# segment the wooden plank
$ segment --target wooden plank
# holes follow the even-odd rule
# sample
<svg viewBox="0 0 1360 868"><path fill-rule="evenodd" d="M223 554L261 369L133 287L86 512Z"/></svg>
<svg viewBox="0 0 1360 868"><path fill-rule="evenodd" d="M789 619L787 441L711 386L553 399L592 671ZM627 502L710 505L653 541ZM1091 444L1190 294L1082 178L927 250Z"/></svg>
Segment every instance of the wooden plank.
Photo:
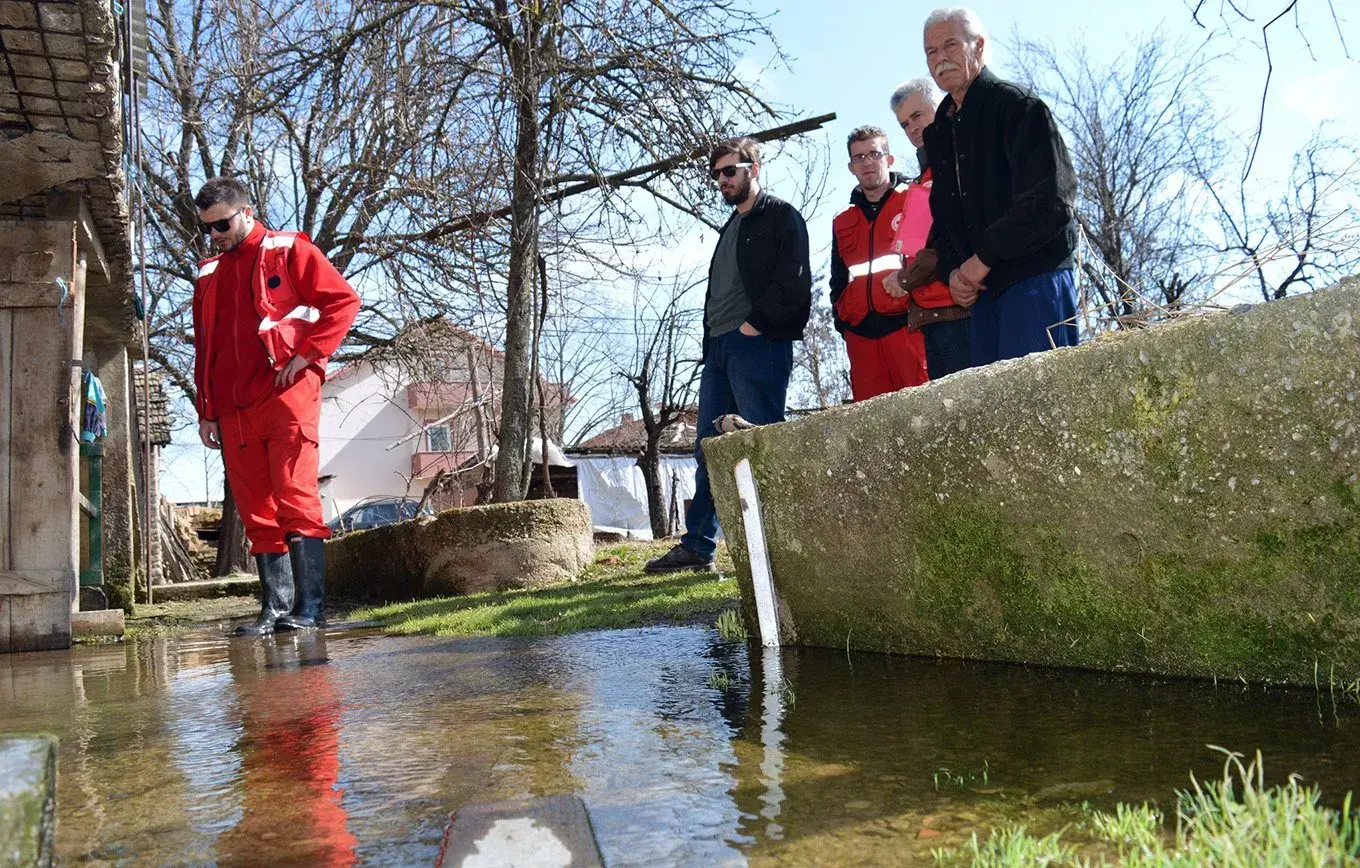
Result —
<svg viewBox="0 0 1360 868"><path fill-rule="evenodd" d="M78 565L77 444L72 427L71 329L79 326L70 315L62 325L51 311L13 310L10 450L11 530L11 567L16 570L68 570L72 598L75 593Z"/></svg>
<svg viewBox="0 0 1360 868"><path fill-rule="evenodd" d="M10 463L12 410L12 313L6 310L0 310L0 411L0 468L0 571L12 567L10 540L13 524L11 520L11 497ZM5 621L5 628L7 633L7 618L0 618Z"/></svg>
<svg viewBox="0 0 1360 868"><path fill-rule="evenodd" d="M15 595L49 594L63 590L64 573L60 570L8 570L0 572L0 596Z"/></svg>
<svg viewBox="0 0 1360 868"><path fill-rule="evenodd" d="M61 288L54 283L6 282L0 284L0 309L19 308L45 308L51 310L56 318L56 310L59 304L64 308L71 308L74 298L69 292L63 301Z"/></svg>
<svg viewBox="0 0 1360 868"><path fill-rule="evenodd" d="M49 650L67 648L71 643L70 623L71 619L68 595L63 593L5 597L5 604L9 612L9 651Z"/></svg>

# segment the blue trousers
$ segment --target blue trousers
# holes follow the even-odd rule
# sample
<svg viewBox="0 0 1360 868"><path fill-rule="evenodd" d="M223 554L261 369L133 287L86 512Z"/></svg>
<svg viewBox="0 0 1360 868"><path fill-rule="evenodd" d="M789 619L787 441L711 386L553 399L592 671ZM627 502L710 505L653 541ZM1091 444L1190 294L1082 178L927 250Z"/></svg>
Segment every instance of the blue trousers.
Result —
<svg viewBox="0 0 1360 868"><path fill-rule="evenodd" d="M978 366L1063 346L1074 346L1079 342L1076 322L1076 294L1071 269L1061 269L1036 275L1013 284L998 297L987 291L982 292L973 306L970 319L971 365Z"/></svg>
<svg viewBox="0 0 1360 868"><path fill-rule="evenodd" d="M686 531L680 542L686 549L707 559L715 552L718 522L710 488L708 471L699 441L717 433L714 423L719 416L735 413L755 424L783 422L787 390L792 368L793 349L791 341L746 336L736 330L714 337L707 337L705 360L700 382L695 454L697 465L695 494L686 516Z"/></svg>

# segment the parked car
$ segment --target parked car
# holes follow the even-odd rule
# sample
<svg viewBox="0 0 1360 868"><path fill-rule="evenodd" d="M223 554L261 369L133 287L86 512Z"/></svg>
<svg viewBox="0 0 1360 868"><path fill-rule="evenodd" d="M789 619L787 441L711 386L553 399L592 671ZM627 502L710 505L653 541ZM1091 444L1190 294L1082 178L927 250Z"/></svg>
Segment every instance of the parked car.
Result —
<svg viewBox="0 0 1360 868"><path fill-rule="evenodd" d="M420 504L418 499L399 497L377 496L362 500L328 523L333 535L337 537L353 531L364 530L415 518ZM435 511L427 504L420 512L424 515L434 515Z"/></svg>

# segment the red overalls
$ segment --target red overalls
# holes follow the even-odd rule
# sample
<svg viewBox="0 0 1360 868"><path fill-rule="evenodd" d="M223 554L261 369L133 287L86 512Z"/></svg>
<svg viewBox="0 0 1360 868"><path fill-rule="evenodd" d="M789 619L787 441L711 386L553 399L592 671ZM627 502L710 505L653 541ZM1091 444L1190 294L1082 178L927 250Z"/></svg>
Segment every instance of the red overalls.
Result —
<svg viewBox="0 0 1360 868"><path fill-rule="evenodd" d="M883 277L901 267L901 256L892 250L907 195L907 186L901 185L892 190L874 220L870 222L858 204L851 204L833 219L833 228L837 250L849 271L849 283L837 299L835 307L837 317L848 326L843 331L850 363L852 397L858 402L878 395L921 384L928 380L923 336L917 331L909 331L905 325L880 337L866 337L855 333L854 328L872 312L889 316L906 315L910 302L909 297L893 298L882 288Z"/></svg>
<svg viewBox="0 0 1360 868"><path fill-rule="evenodd" d="M317 481L320 390L328 357L340 345L360 306L357 294L303 233L271 232L258 223L238 248L201 263L194 299L195 375L199 419L219 422L225 471L254 554L287 552L286 534L328 539L330 532L323 519ZM297 355L311 362L288 388L275 387L272 376Z"/></svg>

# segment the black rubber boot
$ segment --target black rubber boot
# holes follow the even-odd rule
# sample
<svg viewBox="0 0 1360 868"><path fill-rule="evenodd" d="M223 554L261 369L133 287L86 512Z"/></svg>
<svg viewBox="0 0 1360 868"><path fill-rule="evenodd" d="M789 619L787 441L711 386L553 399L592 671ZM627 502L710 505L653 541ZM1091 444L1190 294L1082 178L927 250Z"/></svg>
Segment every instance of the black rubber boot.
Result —
<svg viewBox="0 0 1360 868"><path fill-rule="evenodd" d="M259 593L261 612L253 623L236 628L235 635L263 636L274 632L277 620L289 614L293 607L294 597L294 577L289 553L267 553L254 556L261 579Z"/></svg>
<svg viewBox="0 0 1360 868"><path fill-rule="evenodd" d="M325 540L294 535L287 538L297 592L295 604L291 614L280 617L276 625L280 629L307 629L324 625L325 558L324 554Z"/></svg>

